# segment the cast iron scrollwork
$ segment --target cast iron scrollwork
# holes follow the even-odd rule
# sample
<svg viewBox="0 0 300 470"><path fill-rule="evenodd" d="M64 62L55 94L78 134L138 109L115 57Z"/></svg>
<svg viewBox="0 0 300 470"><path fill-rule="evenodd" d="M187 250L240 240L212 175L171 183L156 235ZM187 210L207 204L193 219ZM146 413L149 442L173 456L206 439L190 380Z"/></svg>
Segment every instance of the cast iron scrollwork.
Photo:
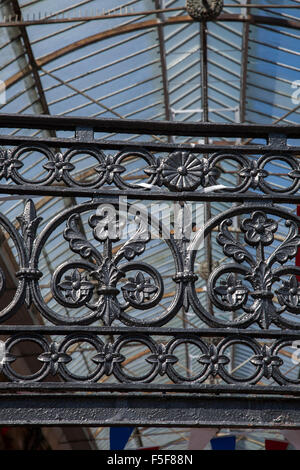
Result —
<svg viewBox="0 0 300 470"><path fill-rule="evenodd" d="M245 328L256 322L263 329L269 328L272 323L282 328L300 328L299 322L283 317L284 313L289 312L296 315L300 315L300 288L297 277L300 273L300 268L286 262L295 258L300 243L299 222L297 218L286 212L275 207L258 205L257 208L249 206L241 206L237 209L229 211L224 215L218 217L206 227L206 234L219 223L219 230L216 241L222 246L224 255L235 262L223 264L212 271L207 283L208 293L211 303L224 312L242 312L240 315L226 321L210 315L198 302L192 282L189 297L194 310L209 324L213 326L223 326L234 325ZM274 243L274 235L278 228L278 221L268 214L284 219L287 232L284 239L271 251L266 249ZM233 215L248 214L241 219L240 228L245 244L238 240L230 230ZM277 286L281 280L281 286Z"/></svg>
<svg viewBox="0 0 300 470"><path fill-rule="evenodd" d="M260 191L266 194L295 194L300 188L300 175L299 160L290 153L287 146L277 148L260 147L258 156L244 153L240 151L214 151L209 149L201 151L194 148L190 150L169 150L166 156L157 152L152 152L146 147L125 147L117 152L103 150L100 144L96 143L92 145L81 144L76 146L72 146L64 152L54 150L50 145L36 143L32 144L0 149L0 178L13 181L16 185L23 185L33 182L25 177L27 166L27 156L34 154L34 159L38 155L47 161L41 165L44 170L34 182L37 187L64 183L67 187L78 188L100 188L106 185L114 185L120 189L143 190L156 190L160 188L176 192L201 190L220 184L225 192L245 193L249 190ZM142 182L135 182L127 177L127 165L134 160L144 178ZM274 170L273 164L280 165L285 174L285 185L281 188L270 178ZM78 162L83 154L94 161L84 179L78 175L81 166ZM229 182L225 182L221 177L229 162L236 177Z"/></svg>
<svg viewBox="0 0 300 470"><path fill-rule="evenodd" d="M64 265L57 268L53 275L52 282L52 291L54 296L59 303L66 305L64 298L68 299L68 306L76 307L84 305L94 312L92 316L94 320L100 318L104 325L111 325L113 321L121 317L121 306L117 297L120 291L116 286L125 273L117 264L123 258L130 260L143 253L146 245L150 238L147 228L140 224L135 235L120 248L117 252L113 254L111 237L108 233L105 237L99 238L97 231L97 222L100 218L94 215L89 220L89 224L93 229L95 239L104 243L104 256L81 234L77 222L80 217L76 214L70 216L67 221L64 236L69 243L70 249L87 261L63 263ZM151 283L149 278L144 278L143 271L151 269L142 263L135 263L135 267L139 269L136 278L124 285L122 291L127 303L136 307L142 304L145 294L151 299L155 295L154 304L159 302L163 293L161 276L156 270L151 268L153 278L159 280L159 284ZM95 289L98 296L97 301L91 301ZM129 270L130 266L124 265L125 271ZM120 241L117 234L113 241ZM85 269L85 273L81 274L79 269ZM143 309L147 307L147 303L143 303ZM88 281L87 277L95 282ZM65 272L72 273L67 276ZM129 293L134 292L134 297Z"/></svg>
<svg viewBox="0 0 300 470"><path fill-rule="evenodd" d="M40 220L36 215L34 206L32 202L27 201L24 210L23 215L17 219L21 227L22 236L14 225L2 214L0 214L0 227L2 239L9 239L12 247L14 247L19 266L19 268L15 273L17 280L16 286L14 290L13 295L9 295L6 289L6 274L3 269L0 269L0 295L2 306L0 317L1 322L4 322L16 313L24 302L29 306L31 302L31 280L40 278L42 274L38 269L30 268L30 260L33 243Z"/></svg>
<svg viewBox="0 0 300 470"><path fill-rule="evenodd" d="M29 307L33 301L42 314L51 322L57 324L90 324L100 319L103 325L109 326L117 320L127 325L165 325L176 315L182 305L187 311L190 306L206 324L217 327L230 325L245 328L254 323L267 330L272 323L281 328L300 328L298 319L293 320L290 314L298 316L300 312L300 289L299 282L300 268L288 263L295 258L300 242L298 218L283 210L269 205L245 205L228 211L209 222L204 229L206 235L215 227L219 227L217 239L226 257L233 260L213 269L207 283L207 291L212 304L223 312L239 312L235 318L227 320L212 315L200 304L195 289L196 275L194 271L195 248L188 251L184 247L187 241L179 243L172 238L164 241L170 250L176 267L173 277L175 285L175 295L166 311L158 318L145 320L135 317L132 312L147 310L157 307L164 294L164 283L161 275L155 267L139 259L150 240L149 223L143 218L138 219L135 233L121 243L122 217L115 221L114 235L108 235L99 222L103 216L93 214L88 220L94 238L102 248L87 239L80 228L80 214L97 208L97 202L87 203L66 210L47 225L37 238L37 232L41 219L36 214L33 203L29 200L25 205L24 214L17 219L23 236L2 216L1 223L16 245L20 259L20 267L16 275L19 281L15 298L2 313L4 319L8 318L24 300ZM85 307L84 313L78 317L61 315L44 302L39 285L42 274L38 267L41 252L51 234L58 226L63 226L63 234L71 253L80 257L73 257L57 266L52 276L51 289L53 297L58 304L70 309ZM240 229L244 239L244 244L235 237L230 229L234 215L240 215ZM275 249L271 249L280 219L285 220L286 233L285 238L275 244ZM5 285L4 273L0 273L0 295Z"/></svg>
<svg viewBox="0 0 300 470"><path fill-rule="evenodd" d="M0 213L1 240L9 243L18 264L11 293L5 265L0 269L1 324L8 321L24 304L46 320L46 325L3 325L0 368L2 376L9 381L27 384L46 381L53 376L76 385L101 385L109 377L109 384L124 384L124 391L134 385L187 384L190 390L201 385L229 384L226 390L238 390L240 385L277 384L281 386L300 385L298 374L287 374L285 361L300 333L300 268L293 262L300 248L300 218L274 204L298 192L300 187L300 167L295 148L287 146L286 139L270 136L268 145L239 146L204 144L133 143L93 139L92 130L85 141L79 131L74 139L65 139L59 149L53 140L7 139L7 148L13 142L24 144L0 150L0 177L12 193L13 183L22 187L23 193L45 194L52 184L51 193L60 196L61 188L69 194L95 198L89 201L66 208L40 229L41 221L31 200L25 201L23 214L13 222ZM232 207L207 221L203 227L195 226L196 236L191 242L183 226L181 240L171 233L159 240L169 252L172 268L167 273L147 260L147 249L152 246L149 218L136 217L135 231L123 239L124 222L115 198L116 188L138 200L142 190L147 200L181 200L181 209L185 199L204 201L220 200L220 194L233 203ZM214 263L199 290L195 263L199 240L214 236L225 262ZM58 233L64 248L65 259L52 259L54 272L42 272L43 256ZM36 371L20 371L20 357L28 342L33 344ZM101 205L117 209L109 234L96 208ZM87 368L77 369L76 356L85 343ZM248 360L236 366L232 353L233 348L244 353ZM34 181L30 180L32 164L36 161L41 170ZM42 283L43 273L50 279L50 287ZM190 321L185 314L183 329L180 316L184 313L195 317ZM87 168L82 172L83 156L88 158ZM163 233L163 224L159 224L159 234ZM141 367L135 368L136 356Z"/></svg>
<svg viewBox="0 0 300 470"><path fill-rule="evenodd" d="M40 293L39 284L36 279L34 286L34 300L40 310L51 322L61 324L89 324L100 319L104 325L108 326L117 320L129 325L164 324L177 313L180 303L182 286L179 282L175 285L176 293L165 313L157 319L151 320L144 320L135 318L130 311L151 309L158 305L164 293L164 283L161 275L157 269L143 261L138 259L143 253L150 238L150 230L145 219L141 217L136 219L136 231L126 240L121 239L122 233L122 219L113 222L113 231L104 230L103 224L99 223L103 219L103 215L92 214L87 223L92 229L94 240L101 243L102 249L97 248L82 232L79 225L80 213L92 209L97 209L97 203L88 203L66 211L64 215L58 217L46 227L36 241L35 248L32 258L32 263L37 270L41 250L54 229L60 224L64 224L63 234L72 253L79 255L80 259L71 259L60 264L54 271L51 281L51 293L58 304L70 309L74 309L84 306L86 312L79 318L66 316L57 313L46 305ZM180 265L180 257L177 245L171 240L165 240L174 258L175 264ZM114 243L119 243L115 249Z"/></svg>
<svg viewBox="0 0 300 470"><path fill-rule="evenodd" d="M67 382L86 383L98 382L102 377L113 377L115 383L127 383L138 384L149 383L159 377L164 377L176 384L189 384L193 385L202 384L210 377L221 383L235 385L244 384L253 385L258 383L262 380L273 381L280 385L300 384L300 379L288 377L284 372L281 351L291 346L292 340L277 339L266 345L263 341L245 336L227 335L213 344L203 338L198 334L181 335L167 339L163 341L148 334L127 333L116 337L114 341L104 340L97 334L78 333L67 335L59 340L53 341L41 334L15 334L5 342L5 353L1 361L1 372L9 381L26 383L43 381L52 375L59 377ZM14 352L16 347L24 347L25 342L30 342L41 351L32 355L40 366L34 373L21 372L14 366L19 357ZM230 349L234 346L242 346L247 353L248 373L239 374L230 364ZM145 365L140 376L133 368L128 368L132 343L142 348ZM194 365L187 370L184 366L179 349L183 345L194 346ZM79 345L88 346L89 354L86 359L87 367L77 371L75 357Z"/></svg>

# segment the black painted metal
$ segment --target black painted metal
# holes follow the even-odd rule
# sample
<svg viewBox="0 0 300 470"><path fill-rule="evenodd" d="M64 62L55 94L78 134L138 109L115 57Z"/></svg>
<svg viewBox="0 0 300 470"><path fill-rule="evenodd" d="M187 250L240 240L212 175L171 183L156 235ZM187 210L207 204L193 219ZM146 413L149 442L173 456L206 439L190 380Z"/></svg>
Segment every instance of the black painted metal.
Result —
<svg viewBox="0 0 300 470"><path fill-rule="evenodd" d="M67 394L55 394L46 396L40 395L26 396L22 395L2 396L1 401L0 425L42 425L46 426L71 425L98 426L99 422L105 426L117 426L128 425L161 427L165 426L186 427L200 426L202 427L263 428L282 429L280 428L296 429L300 427L300 403L298 398L265 398L264 401L254 396L250 401L248 397L234 397L222 396L218 397L195 395L188 398L179 394L171 398L160 394L153 394L151 397L131 394L119 396L103 394L99 395L76 396Z"/></svg>
<svg viewBox="0 0 300 470"><path fill-rule="evenodd" d="M77 130L74 138L57 139L19 138L1 134L0 165L0 193L57 196L75 195L87 199L60 212L40 231L41 220L31 199L26 200L23 213L14 221L0 213L0 225L20 263L16 272L17 286L13 296L6 302L6 280L4 271L0 269L0 298L2 302L0 334L4 341L1 362L2 381L0 385L2 405L13 413L8 420L6 410L0 411L0 424L22 424L26 418L33 424L75 424L204 425L245 425L246 421L257 427L269 427L275 423L282 427L300 425L299 405L290 396L299 394L300 379L290 377L283 372L282 352L300 340L300 268L294 264L300 242L299 217L280 206L281 202L300 203L300 169L297 154L299 147L289 146L286 139L300 137L300 127L197 124L127 121L6 115L0 117L0 124L6 127L33 127L61 130ZM164 280L157 266L145 263L141 258L151 239L148 216L138 219L135 232L124 242L121 238L121 213L115 223L113 236L106 234L101 223L103 217L96 212L100 202L118 208L117 197L122 195L129 199L193 201L228 201L233 207L216 215L198 230L192 242L186 234L180 240L171 232L163 239L175 268L173 279L174 288L168 307L156 318L140 320L137 312L155 310L166 293ZM244 146L208 144L200 145L114 141L93 138L94 131L127 132L138 134L187 135L201 137L265 137L266 144ZM208 274L207 291L211 307L207 309L200 299L196 286L195 259L200 242L214 232L226 261ZM56 230L63 235L70 254L56 268L52 275L48 294L71 314L66 316L45 300L40 283L43 273L40 269L41 254ZM126 396L93 398L87 400L97 408L97 413L86 407L87 396L72 398L57 396L47 398L36 395L32 398L9 397L4 393L19 390L46 393L57 391L138 392L187 393L189 398L173 398L170 402L153 395L145 397ZM34 343L40 351L35 357L41 368L30 375L15 368L17 357L15 350L26 342ZM231 348L240 345L250 351L251 374L247 377L236 375L229 365ZM78 375L72 371L73 349L78 342L89 345L91 368L86 374ZM33 182L25 179L26 155L31 152L45 156L44 175ZM13 325L23 303L34 306L48 325ZM179 349L187 344L197 351L197 371L187 374L179 366ZM203 328L173 328L168 325L183 309L193 312L202 322ZM130 361L130 347L134 343L145 349L143 375L130 372L127 366ZM129 158L143 161L144 184L140 185L127 179L125 162ZM284 189L269 181L272 162L279 160L291 168L284 176ZM76 164L73 159L80 155L89 155L98 163L93 167L85 169L89 177L75 178ZM234 163L237 184L218 187L222 169L229 161ZM231 230L236 215L243 243L234 236ZM94 236L89 238L82 231L80 218L88 216L86 227ZM236 395L258 396L253 407ZM133 409L116 420L115 409L123 410L127 405ZM50 408L54 402L64 411L50 417ZM280 226L286 234L279 240L275 237ZM279 403L284 411L281 421L278 416ZM38 406L44 406L44 413L38 418ZM50 382L51 375L64 382ZM281 401L270 398L275 394L281 396ZM73 315L79 308L84 312L79 316ZM217 315L220 311L229 313L227 317ZM198 393L212 394L209 399ZM152 420L151 413L160 418ZM103 383L109 377L113 382ZM290 409L296 412L292 419Z"/></svg>
<svg viewBox="0 0 300 470"><path fill-rule="evenodd" d="M201 136L222 137L267 137L272 133L282 133L289 137L299 138L299 125L287 125L283 126L273 125L243 124L231 124L209 123L157 121L143 120L133 120L127 119L121 120L113 118L99 119L95 118L70 116L60 116L8 114L2 113L0 116L0 124L2 128L23 128L44 129L67 130L75 130L79 127L88 127L92 129L96 132L106 132L129 133L150 135L154 134L203 137Z"/></svg>

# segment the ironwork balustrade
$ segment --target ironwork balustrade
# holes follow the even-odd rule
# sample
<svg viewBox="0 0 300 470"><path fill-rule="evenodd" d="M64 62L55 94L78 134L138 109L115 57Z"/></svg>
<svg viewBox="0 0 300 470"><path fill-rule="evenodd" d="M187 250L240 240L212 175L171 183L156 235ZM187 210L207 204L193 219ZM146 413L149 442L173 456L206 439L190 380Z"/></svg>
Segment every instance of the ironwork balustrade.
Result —
<svg viewBox="0 0 300 470"><path fill-rule="evenodd" d="M291 361L294 346L300 338L300 268L295 262L300 243L299 227L300 219L295 210L300 201L300 146L288 144L288 139L299 139L298 126L271 126L198 124L6 115L1 115L0 124L3 128L29 128L76 132L72 137L31 137L0 133L0 193L27 196L23 213L14 220L0 213L0 226L18 263L15 294L8 297L4 269L0 271L1 322L0 335L4 340L0 388L1 392L25 391L51 393L72 391L109 392L130 392L147 392L148 402L158 392L177 394L194 404L195 393L215 397L212 408L229 396L233 400L236 395L292 397L300 393L300 378L289 375L285 361ZM127 197L129 207L135 201L178 201L182 209L189 201L214 204L215 214L201 226L193 227L193 241L185 234L181 239L176 238L173 230L161 241L174 269L167 287L154 255L152 264L142 261L151 240L150 228L139 219L134 232L124 241L121 237L121 214L115 219L115 236L106 236L99 232L97 209L101 203L118 208L118 196ZM47 265L41 271L41 257L54 233L62 235L69 254L55 266L45 299L45 287L41 286ZM30 196L43 196L85 198L57 214L41 229L42 220ZM199 270L195 268L198 251L207 238L220 250L222 261L212 266L205 287L198 289ZM15 349L27 342L34 343L39 351L35 358L41 366L31 374L14 367L17 360ZM87 343L90 353L89 360L93 367L81 376L71 366L78 343ZM26 156L34 153L44 156L43 173L29 181ZM247 351L246 362L250 368L249 375L239 374L232 360L232 350ZM18 324L18 313L23 304L37 312L35 324ZM157 143L144 136L154 134L193 137L194 142L169 143L161 137ZM139 356L142 365L138 371L128 369L132 345L142 347ZM95 132L132 134L140 136L134 140L118 140L94 136ZM127 161L135 162L143 178L139 183L128 177ZM192 348L195 366L193 371L188 363L183 367L181 349ZM97 162L83 171L78 160L80 154ZM165 418L159 423L193 424L193 420ZM190 320L179 327L178 316L188 312ZM290 416L281 421L271 416L280 426L290 424ZM144 419L140 410L138 422L154 423L154 419ZM161 309L160 302L168 296L171 302ZM219 210L217 203L228 203L228 210ZM210 137L210 144L200 144L202 137ZM198 419L194 423L212 423L208 418ZM265 426L267 421L258 419L253 425ZM274 165L282 168L282 173L274 175ZM163 224L158 222L159 231L164 232ZM261 139L258 144L250 140Z"/></svg>

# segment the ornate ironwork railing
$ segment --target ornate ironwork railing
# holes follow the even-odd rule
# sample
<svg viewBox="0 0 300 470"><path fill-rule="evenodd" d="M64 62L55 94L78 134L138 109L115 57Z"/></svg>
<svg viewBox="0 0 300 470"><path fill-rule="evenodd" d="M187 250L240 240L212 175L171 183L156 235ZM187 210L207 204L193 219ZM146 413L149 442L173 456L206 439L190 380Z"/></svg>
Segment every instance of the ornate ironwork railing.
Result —
<svg viewBox="0 0 300 470"><path fill-rule="evenodd" d="M297 346L300 339L300 268L295 261L300 243L298 206L300 181L299 146L289 144L288 139L299 139L299 127L195 124L2 115L0 121L3 128L25 128L75 132L75 136L59 137L32 137L0 134L0 193L27 196L23 212L14 220L1 213L0 222L5 248L14 260L14 287L8 286L5 260L1 261L0 279L1 313L1 391L57 392L61 391L120 392L155 392L189 394L188 403L195 406L195 394L224 394L222 400L246 393L250 396L278 395L282 398L299 395L300 385ZM73 198L67 207L51 215L45 225L32 197ZM151 216L150 205L152 201L176 202L171 224ZM213 422L200 416L186 421L182 416L177 419L163 417L159 423L194 424ZM16 364L25 350L36 359L29 372ZM85 369L78 372L76 358L82 344L86 346ZM137 135L135 140L117 140L102 135L106 132ZM164 136L191 136L192 142L168 143ZM134 229L124 235L124 214L131 217ZM142 410L137 421L155 424L149 417L144 419ZM160 408L169 406L147 394ZM159 142L152 141L144 135L160 135ZM25 317L18 314L25 304L28 308ZM191 207L192 202L201 205L203 212ZM210 144L199 143L204 136L210 138ZM284 418L281 425L290 425L289 418ZM258 419L256 425L263 426L267 423ZM143 210L136 202L143 202Z"/></svg>

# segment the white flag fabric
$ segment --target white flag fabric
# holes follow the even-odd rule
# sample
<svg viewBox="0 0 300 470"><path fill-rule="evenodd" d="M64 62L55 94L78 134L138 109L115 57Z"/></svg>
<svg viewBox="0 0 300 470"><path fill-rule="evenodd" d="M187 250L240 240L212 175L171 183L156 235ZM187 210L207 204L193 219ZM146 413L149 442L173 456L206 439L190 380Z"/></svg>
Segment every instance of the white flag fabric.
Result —
<svg viewBox="0 0 300 470"><path fill-rule="evenodd" d="M294 446L296 450L300 450L300 429L295 429L297 430L285 430L281 431L281 432L286 439L287 440Z"/></svg>
<svg viewBox="0 0 300 470"><path fill-rule="evenodd" d="M218 428L192 428L190 433L190 437L189 441L188 450L201 450L205 448L206 446L219 430Z"/></svg>

